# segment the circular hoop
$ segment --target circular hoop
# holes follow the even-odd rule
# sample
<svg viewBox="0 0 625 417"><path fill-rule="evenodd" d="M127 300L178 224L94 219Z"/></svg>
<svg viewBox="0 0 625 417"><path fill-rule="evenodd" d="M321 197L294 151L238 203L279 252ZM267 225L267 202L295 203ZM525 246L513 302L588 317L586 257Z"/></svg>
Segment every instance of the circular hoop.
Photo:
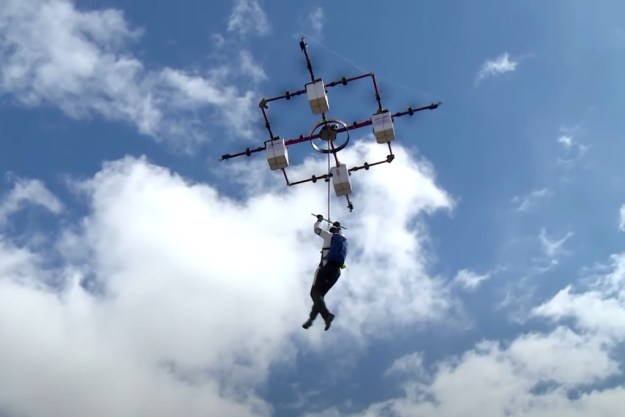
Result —
<svg viewBox="0 0 625 417"><path fill-rule="evenodd" d="M345 122L337 119L329 119L325 120L322 120L315 124L311 131L310 136L311 137L315 135L315 131L322 125L322 130L328 126L332 125L333 127L337 125L342 126L347 134L345 141L337 147L332 147L329 145L334 144L334 138L326 139L320 139L328 142L328 147L325 149L320 147L314 143L314 139L311 139L310 143L314 150L318 152L326 154L329 153L336 153L340 151L346 147L349 141L350 137L349 131Z"/></svg>

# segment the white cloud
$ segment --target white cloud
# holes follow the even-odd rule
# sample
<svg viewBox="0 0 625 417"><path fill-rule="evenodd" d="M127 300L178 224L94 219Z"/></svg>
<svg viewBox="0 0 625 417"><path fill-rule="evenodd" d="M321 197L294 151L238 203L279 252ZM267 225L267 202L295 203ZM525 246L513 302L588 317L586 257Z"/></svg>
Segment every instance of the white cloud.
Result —
<svg viewBox="0 0 625 417"><path fill-rule="evenodd" d="M321 7L317 7L309 14L308 19L308 23L312 31L311 36L315 39L313 40L321 41L322 39L324 23L324 12Z"/></svg>
<svg viewBox="0 0 625 417"><path fill-rule="evenodd" d="M355 205L360 214L352 218L337 208L335 213L350 226L348 236L352 242L348 268L326 300L338 317L329 333L317 325L305 332L300 326L310 308L309 289L321 242L312 232L313 218L308 213L323 205L324 187L306 186L290 189L282 185L280 193L261 192L240 201L230 200L206 184L191 182L145 161L128 158L107 164L94 178L75 186L90 201L87 217L65 231L57 246L59 259L54 269L38 260L40 254L13 246L10 242L0 245L0 340L4 340L0 364L0 404L7 415L52 416L169 416L180 413L190 417L207 415L268 416L271 409L255 391L266 381L271 366L293 359L297 349L322 349L327 356L327 346L353 336L344 348L352 353L363 335L377 337L382 329L449 319L452 301L440 283L427 276L423 216L451 206L449 196L434 184L432 168L414 160L399 146L394 163L354 175ZM344 159L370 155L378 145L357 143ZM57 285L51 290L40 284L52 275ZM400 177L416 186L405 190L395 179ZM323 160L308 163L322 169Z"/></svg>
<svg viewBox="0 0 625 417"><path fill-rule="evenodd" d="M373 336L391 331L396 320L401 325L426 323L454 307L449 297L434 296L446 291L442 280L430 279L424 269L429 260L422 247L428 243L428 234L421 221L415 222L411 220L442 209L451 210L454 205L451 197L435 185L433 169L424 161L415 162L403 148L392 149L397 156L392 164L355 172L350 176L353 189L354 217L345 209L345 200L333 197L332 218L343 220L348 228L347 235L356 237L350 246L352 253L359 255L358 260L347 260L349 278L342 279L329 297L330 309L335 305L340 314L347 315L344 329L359 338L361 333ZM235 173L244 173L251 180L243 182L247 195L251 198L268 184L272 192L284 193L284 183L282 177L268 170L266 161L258 159L254 161L233 161L225 167L231 178L239 178ZM341 152L341 161L349 166L383 159L386 154L384 148L377 146L370 134L366 142L355 141L351 147ZM289 192L306 194L312 190L315 196L308 207L301 207L302 212L326 212L326 182L296 186ZM300 166L288 167L287 172L291 180L310 178L314 174L322 174L327 170L325 158L308 158ZM379 226L390 221L391 229ZM403 187L407 183L413 185L408 188ZM391 304L386 302L391 299L396 300Z"/></svg>
<svg viewBox="0 0 625 417"><path fill-rule="evenodd" d="M493 60L488 60L483 63L477 75L476 80L476 84L488 77L501 75L502 74L516 70L518 63L518 61L511 60L508 53L505 53Z"/></svg>
<svg viewBox="0 0 625 417"><path fill-rule="evenodd" d="M388 369L384 373L385 376L404 376L408 375L413 378L416 376L425 377L427 372L426 371L423 362L424 360L422 352L415 352L396 359Z"/></svg>
<svg viewBox="0 0 625 417"><path fill-rule="evenodd" d="M383 416L406 417L417 415L425 417L454 417L460 415L479 415L485 417L498 417L504 415L515 417L578 417L594 415L616 417L622 415L622 405L625 400L625 389L619 381L622 377L623 356L619 353L625 338L625 254L611 256L611 264L605 267L596 275L584 278L583 282L589 282L587 291L574 294L568 286L554 297L533 310L530 316L551 318L557 325L553 330L542 332L530 332L518 335L509 342L505 341L483 340L461 355L439 361L424 369L420 353L413 353L395 361L386 373L394 373L398 370L406 370L413 375L403 379L403 395L372 404L362 411L353 412L353 407L336 407L306 416Z"/></svg>
<svg viewBox="0 0 625 417"><path fill-rule="evenodd" d="M565 253L563 247L567 240L569 240L573 236L573 232L569 231L564 236L559 239L553 239L548 236L544 227L543 229L542 227L539 237L542 249L545 254L548 258L553 259L560 255Z"/></svg>
<svg viewBox="0 0 625 417"><path fill-rule="evenodd" d="M479 287L484 281L488 280L492 276L489 274L483 274L481 275L474 272L466 269L462 269L455 275L454 281L460 285L467 290L473 291Z"/></svg>
<svg viewBox="0 0 625 417"><path fill-rule="evenodd" d="M592 392L576 400L566 397L569 390L582 387L618 374L617 364L610 356L599 340L576 334L565 328L559 328L548 334L529 334L518 337L507 347L492 341L481 342L473 349L459 357L438 363L434 372L424 378L418 373L403 384L404 396L372 404L367 409L357 413L341 412L338 407L316 414L308 414L307 417L332 415L351 416L382 416L407 417L417 415L425 417L454 417L460 415L478 415L486 417L497 417L501 415L543 417L558 415L568 417L586 415L602 415L617 416L621 406L602 399L610 390ZM621 400L625 397L625 391L621 387L618 394ZM576 410L585 406L584 414L577 414Z"/></svg>
<svg viewBox="0 0 625 417"><path fill-rule="evenodd" d="M34 277L38 277L40 281L46 282L46 277L42 277L37 269L36 265L38 261L38 257L27 249L16 247L9 242L0 234L0 287L3 280L8 280L20 283L28 283L33 286Z"/></svg>
<svg viewBox="0 0 625 417"><path fill-rule="evenodd" d="M562 157L558 157L557 161L559 165L568 168L575 166L586 154L591 147L576 140L575 135L579 132L580 128L577 126L575 127L561 127L560 131L562 134L558 137L557 142L564 148L564 154Z"/></svg>
<svg viewBox="0 0 625 417"><path fill-rule="evenodd" d="M260 82L268 79L262 67L257 64L254 60L252 56L248 51L243 50L239 53L241 72L251 77L255 82Z"/></svg>
<svg viewBox="0 0 625 417"><path fill-rule="evenodd" d="M571 136L563 135L558 138L558 143L562 144L567 150L570 149L573 143L573 139Z"/></svg>
<svg viewBox="0 0 625 417"><path fill-rule="evenodd" d="M7 194L0 199L0 226L6 223L10 215L18 211L26 205L31 204L42 207L52 213L57 214L62 211L63 206L56 196L49 191L42 182L38 180L17 178L13 187Z"/></svg>
<svg viewBox="0 0 625 417"><path fill-rule="evenodd" d="M266 35L270 30L270 26L266 15L264 11L257 0L235 0L235 6L229 18L227 27L228 31L235 31L241 35L245 35L249 32L254 32L259 35Z"/></svg>
<svg viewBox="0 0 625 417"><path fill-rule="evenodd" d="M561 319L569 317L574 318L579 326L588 331L621 339L625 338L625 312L623 300L607 297L599 291L590 291L579 294L574 294L571 287L566 287L548 302L534 309L534 315L557 319Z"/></svg>
<svg viewBox="0 0 625 417"><path fill-rule="evenodd" d="M591 333L601 338L606 337L620 341L625 340L625 254L611 255L611 263L606 267L607 271L593 278L590 287L587 291L575 293L572 287L568 286L560 291L549 301L533 309L533 315L559 320L570 318L574 319L581 330Z"/></svg>
<svg viewBox="0 0 625 417"><path fill-rule="evenodd" d="M98 115L111 120L124 121L135 125L140 133L162 139L166 138L182 146L206 139L206 121L223 122L233 133L243 136L251 135L250 123L256 118L254 92L243 89L223 78L215 78L210 71L191 73L174 68L149 69L129 51L130 43L138 40L142 32L130 28L120 11L111 10L80 12L68 0L7 0L0 9L0 93L10 94L16 102L26 106L49 105L56 106L71 117L82 118ZM228 72L236 72L236 66L227 66Z"/></svg>
<svg viewBox="0 0 625 417"><path fill-rule="evenodd" d="M619 230L624 231L625 231L625 203L623 206L622 204L619 210L619 224L618 226Z"/></svg>
<svg viewBox="0 0 625 417"><path fill-rule="evenodd" d="M545 197L549 194L549 190L546 187L541 189L531 191L530 193L523 196L516 196L511 199L511 203L517 204L516 212L523 212L527 211L536 204L537 201Z"/></svg>

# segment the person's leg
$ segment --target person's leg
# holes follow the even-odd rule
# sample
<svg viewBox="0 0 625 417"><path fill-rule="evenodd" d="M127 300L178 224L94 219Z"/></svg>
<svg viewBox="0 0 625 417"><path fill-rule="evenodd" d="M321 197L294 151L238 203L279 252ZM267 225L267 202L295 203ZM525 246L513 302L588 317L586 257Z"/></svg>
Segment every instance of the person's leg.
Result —
<svg viewBox="0 0 625 417"><path fill-rule="evenodd" d="M320 268L316 281L311 290L310 294L314 304L313 309L322 315L323 319L326 320L329 313L324 301L324 297L327 293L333 284L331 279L332 271L325 265Z"/></svg>
<svg viewBox="0 0 625 417"><path fill-rule="evenodd" d="M319 312L314 303L314 297L313 299L313 305L310 312L308 320L301 326L305 329L308 329L313 323L319 313ZM316 270L314 276L313 282L311 288L311 298L312 296L313 288L314 288L318 280L321 267L319 266Z"/></svg>
<svg viewBox="0 0 625 417"><path fill-rule="evenodd" d="M321 314L325 321L329 313L327 309L323 298L327 290L325 286L323 281L318 281L311 289L310 295L313 301L313 307L311 313L316 315Z"/></svg>
<svg viewBox="0 0 625 417"><path fill-rule="evenodd" d="M338 280L340 276L340 265L327 265L326 277L323 289L324 289L323 296L333 287ZM323 305L327 312L326 317L324 315L325 327L326 332L330 327L332 322L335 317L335 315L329 312L326 305L324 300Z"/></svg>
<svg viewBox="0 0 625 417"><path fill-rule="evenodd" d="M319 312L314 302L310 312L309 317L306 322L301 326L306 329L310 327L313 323L319 313ZM312 294L312 288L311 290L311 296Z"/></svg>
<svg viewBox="0 0 625 417"><path fill-rule="evenodd" d="M327 269L325 279L324 288L323 286L324 291L322 295L325 296L330 289L335 285L338 280L340 276L340 267L333 264L329 264L331 265L327 265Z"/></svg>

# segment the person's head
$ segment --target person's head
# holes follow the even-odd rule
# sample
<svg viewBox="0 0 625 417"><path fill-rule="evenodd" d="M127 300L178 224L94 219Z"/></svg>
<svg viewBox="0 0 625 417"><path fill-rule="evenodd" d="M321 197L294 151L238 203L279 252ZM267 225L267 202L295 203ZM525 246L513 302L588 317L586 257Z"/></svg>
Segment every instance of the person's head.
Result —
<svg viewBox="0 0 625 417"><path fill-rule="evenodd" d="M340 234L341 232L341 227L340 222L337 221L332 224L332 227L328 230L332 233L336 234Z"/></svg>

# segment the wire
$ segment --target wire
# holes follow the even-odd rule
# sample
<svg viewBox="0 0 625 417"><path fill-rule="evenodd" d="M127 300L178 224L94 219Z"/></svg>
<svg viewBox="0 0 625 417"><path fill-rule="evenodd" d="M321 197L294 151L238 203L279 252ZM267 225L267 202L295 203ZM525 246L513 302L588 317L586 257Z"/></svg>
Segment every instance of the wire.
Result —
<svg viewBox="0 0 625 417"><path fill-rule="evenodd" d="M342 60L351 65L358 70L364 73L369 72L344 56L342 55L318 41L313 38L315 37L308 37L308 35L306 35L308 39L312 41L313 43L331 53Z"/></svg>
<svg viewBox="0 0 625 417"><path fill-rule="evenodd" d="M349 64L359 71L365 73L369 72L346 57L338 52L318 41L314 37L310 37L305 33L303 33L306 37L308 39L321 48L334 55L345 62ZM415 93L420 96L429 97L433 96L430 92L418 89L412 86L405 84L401 83L376 73L377 78L402 89L410 92Z"/></svg>
<svg viewBox="0 0 625 417"><path fill-rule="evenodd" d="M330 172L330 152L328 152L327 156L328 162L327 160L328 168L328 178L327 176L328 182L327 198L328 212L328 218L329 222L331 220L330 213L331 189L330 185L331 181ZM330 148L330 141L328 141L328 148Z"/></svg>

